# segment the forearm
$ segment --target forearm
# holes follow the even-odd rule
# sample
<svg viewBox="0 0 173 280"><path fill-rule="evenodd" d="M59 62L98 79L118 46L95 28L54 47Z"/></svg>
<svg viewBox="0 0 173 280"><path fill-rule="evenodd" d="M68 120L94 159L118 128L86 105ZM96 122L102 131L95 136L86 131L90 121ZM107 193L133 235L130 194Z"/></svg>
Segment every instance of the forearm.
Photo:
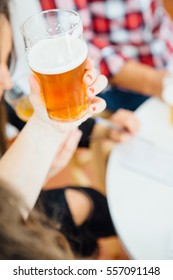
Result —
<svg viewBox="0 0 173 280"><path fill-rule="evenodd" d="M12 34L10 24L7 18L2 14L0 16L0 63L5 64L7 63L9 55L12 49Z"/></svg>
<svg viewBox="0 0 173 280"><path fill-rule="evenodd" d="M46 177L49 169L57 151L61 148L62 140L66 134L55 131L55 129L45 124L40 124L38 119L34 115L28 122L14 143L11 147L5 154L0 161L0 177L5 183L9 187L20 196L25 205L28 210L32 209L34 205L42 187ZM24 213L22 214L26 215L29 213Z"/></svg>
<svg viewBox="0 0 173 280"><path fill-rule="evenodd" d="M145 95L151 95L155 96L160 97L162 92L162 88L163 78L168 74L166 70L156 70L149 66L133 61L129 61L121 68L120 72L110 79L110 82L114 85L122 87L128 89L132 91L138 92Z"/></svg>

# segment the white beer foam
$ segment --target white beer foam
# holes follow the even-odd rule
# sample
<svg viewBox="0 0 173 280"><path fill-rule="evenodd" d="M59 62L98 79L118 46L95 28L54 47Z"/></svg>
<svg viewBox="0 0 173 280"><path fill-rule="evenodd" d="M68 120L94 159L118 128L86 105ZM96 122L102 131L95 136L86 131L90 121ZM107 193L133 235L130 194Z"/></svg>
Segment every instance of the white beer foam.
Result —
<svg viewBox="0 0 173 280"><path fill-rule="evenodd" d="M62 36L54 38L43 39L34 45L31 49L28 55L28 61L30 68L34 71L44 74L57 74L66 72L72 70L78 66L86 59L88 52L87 46L85 41L78 39L71 38L70 36Z"/></svg>

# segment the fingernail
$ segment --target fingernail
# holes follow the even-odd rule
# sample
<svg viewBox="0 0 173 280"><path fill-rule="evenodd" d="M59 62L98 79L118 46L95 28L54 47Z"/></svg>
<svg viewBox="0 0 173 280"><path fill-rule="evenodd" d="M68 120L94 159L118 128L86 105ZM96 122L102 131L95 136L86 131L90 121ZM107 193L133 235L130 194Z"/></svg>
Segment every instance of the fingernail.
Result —
<svg viewBox="0 0 173 280"><path fill-rule="evenodd" d="M92 81L92 76L89 74L88 74L84 76L84 81L86 85L91 85Z"/></svg>
<svg viewBox="0 0 173 280"><path fill-rule="evenodd" d="M94 88L89 88L88 91L90 94L94 94L95 91Z"/></svg>
<svg viewBox="0 0 173 280"><path fill-rule="evenodd" d="M92 77L89 73L86 77L88 79L91 81L92 81Z"/></svg>

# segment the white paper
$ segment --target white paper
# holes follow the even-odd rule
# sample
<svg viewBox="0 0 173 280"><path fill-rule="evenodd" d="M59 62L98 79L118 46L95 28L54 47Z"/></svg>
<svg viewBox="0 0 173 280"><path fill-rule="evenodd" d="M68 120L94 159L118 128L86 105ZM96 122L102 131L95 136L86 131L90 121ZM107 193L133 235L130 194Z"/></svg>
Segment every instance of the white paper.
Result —
<svg viewBox="0 0 173 280"><path fill-rule="evenodd" d="M164 148L159 147L152 142L143 140L139 138L131 140L125 147L124 145L123 155L121 159L121 164L125 167L135 172L140 173L143 175L159 181L168 185L173 186L173 152Z"/></svg>

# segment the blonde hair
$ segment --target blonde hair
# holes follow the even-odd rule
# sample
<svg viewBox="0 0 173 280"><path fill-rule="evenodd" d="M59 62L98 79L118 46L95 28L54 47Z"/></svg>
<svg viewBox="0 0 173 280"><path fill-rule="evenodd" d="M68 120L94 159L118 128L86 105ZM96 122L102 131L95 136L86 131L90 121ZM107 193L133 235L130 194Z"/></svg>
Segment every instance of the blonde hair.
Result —
<svg viewBox="0 0 173 280"><path fill-rule="evenodd" d="M60 260L74 259L75 258L68 243L66 239L50 221L44 216L34 211L33 211L26 222L21 215L19 210L21 203L18 197L11 192L8 188L4 188L4 184L0 181L0 260L13 260L17 259L28 260L42 259L51 260L55 259Z"/></svg>

